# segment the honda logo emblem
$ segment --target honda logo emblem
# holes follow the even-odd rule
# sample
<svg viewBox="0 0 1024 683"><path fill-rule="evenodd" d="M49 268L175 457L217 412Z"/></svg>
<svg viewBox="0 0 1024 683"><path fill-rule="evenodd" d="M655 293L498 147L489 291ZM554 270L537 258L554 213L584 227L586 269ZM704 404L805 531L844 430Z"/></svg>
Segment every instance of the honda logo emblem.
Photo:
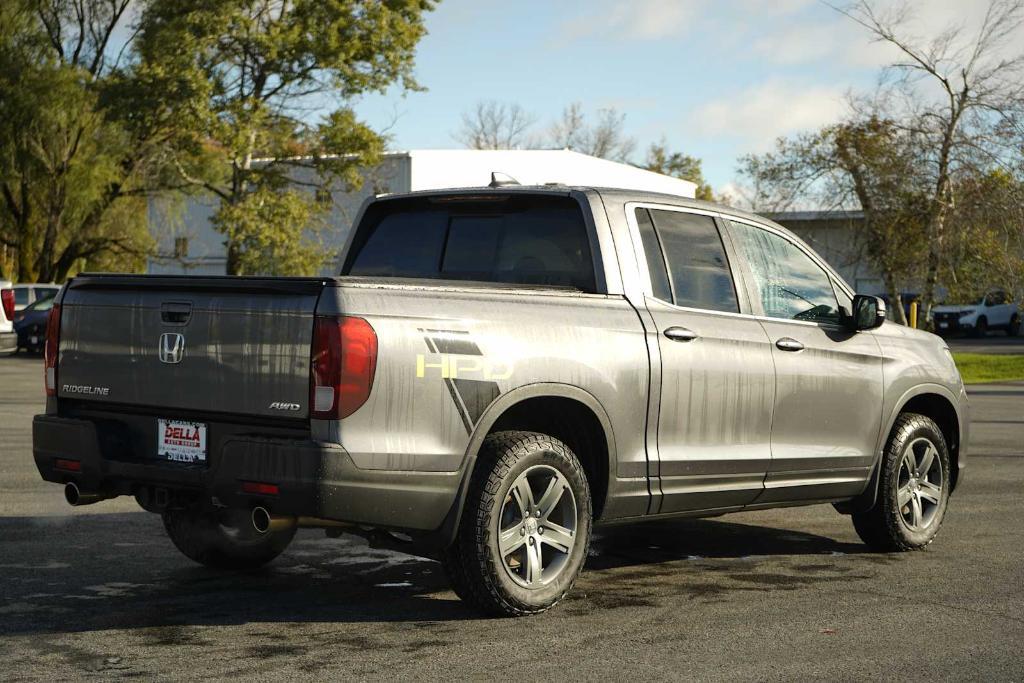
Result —
<svg viewBox="0 0 1024 683"><path fill-rule="evenodd" d="M159 343L159 358L161 362L168 364L176 364L181 362L184 356L185 344L185 340L183 334L173 333L165 333L161 335Z"/></svg>

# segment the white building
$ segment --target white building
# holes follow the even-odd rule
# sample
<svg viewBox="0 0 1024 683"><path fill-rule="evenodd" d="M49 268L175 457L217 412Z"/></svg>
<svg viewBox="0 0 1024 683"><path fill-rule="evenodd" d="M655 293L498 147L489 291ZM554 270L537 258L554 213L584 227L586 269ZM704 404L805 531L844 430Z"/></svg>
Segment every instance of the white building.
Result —
<svg viewBox="0 0 1024 683"><path fill-rule="evenodd" d="M568 150L412 150L386 154L380 165L365 172L366 181L358 192L347 192L343 189L332 191L333 209L329 220L330 228L324 238L329 248L338 249L343 245L356 213L365 199L376 194L459 187L484 187L490 182L492 171L506 174L524 185L556 184L634 189L659 192L693 198L696 187L694 183ZM217 207L217 199L212 197L190 198L180 210L164 211L156 204L151 209L151 230L157 242L157 256L150 259L149 272L160 274L224 275L226 264L224 238L211 227L210 219Z"/></svg>

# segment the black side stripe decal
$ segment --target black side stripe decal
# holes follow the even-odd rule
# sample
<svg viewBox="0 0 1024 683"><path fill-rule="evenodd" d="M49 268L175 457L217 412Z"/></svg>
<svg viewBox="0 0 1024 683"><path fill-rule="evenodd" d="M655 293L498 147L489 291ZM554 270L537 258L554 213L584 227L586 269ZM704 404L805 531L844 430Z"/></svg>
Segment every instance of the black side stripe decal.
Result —
<svg viewBox="0 0 1024 683"><path fill-rule="evenodd" d="M467 434L472 434L473 423L470 420L467 412L458 395L457 390L453 382L450 378L444 378L444 382L460 416ZM438 353L437 349L433 341L429 336L425 336L424 340L429 350L433 353ZM418 331L424 332L423 329Z"/></svg>
<svg viewBox="0 0 1024 683"><path fill-rule="evenodd" d="M482 355L480 348L468 337L468 332L427 329L423 330L434 344L437 353L463 355Z"/></svg>
<svg viewBox="0 0 1024 683"><path fill-rule="evenodd" d="M444 382L468 435L473 429L485 410L500 394L500 389L496 382L481 380L457 378L444 378ZM418 329L424 336L424 342L431 353L483 356L477 345L468 336L468 332L460 331Z"/></svg>
<svg viewBox="0 0 1024 683"><path fill-rule="evenodd" d="M457 392L461 397L470 420L474 425L478 422L484 411L500 394L500 390L496 382L490 381L466 379L457 378L453 380Z"/></svg>

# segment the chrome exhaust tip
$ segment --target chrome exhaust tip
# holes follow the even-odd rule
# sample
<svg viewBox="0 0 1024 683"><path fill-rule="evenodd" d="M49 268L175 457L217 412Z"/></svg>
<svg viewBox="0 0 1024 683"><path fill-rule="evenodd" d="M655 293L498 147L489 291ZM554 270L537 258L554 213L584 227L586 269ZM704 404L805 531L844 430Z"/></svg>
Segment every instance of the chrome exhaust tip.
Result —
<svg viewBox="0 0 1024 683"><path fill-rule="evenodd" d="M64 495L67 503L72 506L78 506L81 494L77 485L73 481L66 484L64 491Z"/></svg>
<svg viewBox="0 0 1024 683"><path fill-rule="evenodd" d="M109 497L98 493L83 493L79 488L77 484L73 482L69 482L65 485L64 492L65 499L70 506L80 506L87 505L99 502Z"/></svg>
<svg viewBox="0 0 1024 683"><path fill-rule="evenodd" d="M268 511L264 508L259 506L252 509L251 518L254 529L260 534L264 534L270 531L272 524L272 520Z"/></svg>
<svg viewBox="0 0 1024 683"><path fill-rule="evenodd" d="M270 532L287 530L296 526L298 522L298 518L291 516L281 516L272 514L265 507L257 506L252 509L251 517L252 525L256 532L262 535Z"/></svg>

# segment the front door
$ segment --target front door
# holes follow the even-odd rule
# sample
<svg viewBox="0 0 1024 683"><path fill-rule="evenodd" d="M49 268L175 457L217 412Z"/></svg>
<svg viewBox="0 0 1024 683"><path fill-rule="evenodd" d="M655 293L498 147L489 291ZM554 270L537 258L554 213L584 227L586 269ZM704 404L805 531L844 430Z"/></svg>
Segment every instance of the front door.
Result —
<svg viewBox="0 0 1024 683"><path fill-rule="evenodd" d="M776 372L776 391L771 436L772 461L765 482L765 490L756 503L834 499L859 494L874 462L881 424L883 385L881 350L871 332L849 332L841 323L839 306L850 307L847 295L815 259L783 234L732 220L728 225L734 243L749 267L750 296L762 309L762 325L769 338Z"/></svg>
<svg viewBox="0 0 1024 683"><path fill-rule="evenodd" d="M658 330L661 377L660 406L656 445L661 502L651 510L659 513L740 507L762 494L764 478L770 463L770 431L775 382L772 354L767 335L756 318L739 314L741 297L714 217L700 213L651 207L635 209L634 217L641 237L653 290L646 306ZM658 497L659 487L652 484L652 492Z"/></svg>

